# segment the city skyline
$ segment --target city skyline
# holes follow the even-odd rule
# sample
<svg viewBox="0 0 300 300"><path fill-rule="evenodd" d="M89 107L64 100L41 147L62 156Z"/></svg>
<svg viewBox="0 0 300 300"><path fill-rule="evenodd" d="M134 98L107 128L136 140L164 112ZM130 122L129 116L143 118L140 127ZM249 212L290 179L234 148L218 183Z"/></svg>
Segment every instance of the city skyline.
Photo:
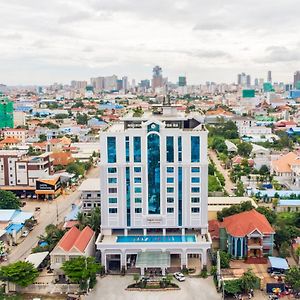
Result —
<svg viewBox="0 0 300 300"><path fill-rule="evenodd" d="M49 84L55 82L69 83L71 79L82 80L101 75L119 74L138 80L150 78L153 66L158 65L162 67L164 76L174 83L179 75L186 75L190 84L197 84L209 81L232 83L236 81L236 74L245 71L254 78L266 78L267 70L272 70L273 81L293 82L293 74L298 68L296 64L300 57L298 36L289 28L296 28L298 23L294 0L272 2L268 1L247 1L248 5L234 0L229 3L221 3L215 0L208 3L194 0L180 1L151 1L151 3L142 1L84 1L51 1L51 3L41 3L35 0L30 0L23 3L14 0L1 2L0 6L2 13L2 27L0 31L0 39L2 43L0 61L1 67L0 82L9 85Z"/></svg>

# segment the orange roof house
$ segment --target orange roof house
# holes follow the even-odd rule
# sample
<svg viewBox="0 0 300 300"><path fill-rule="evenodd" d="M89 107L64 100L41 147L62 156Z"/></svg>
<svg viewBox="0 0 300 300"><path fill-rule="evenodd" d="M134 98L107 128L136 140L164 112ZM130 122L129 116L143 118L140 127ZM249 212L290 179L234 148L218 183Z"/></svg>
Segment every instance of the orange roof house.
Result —
<svg viewBox="0 0 300 300"><path fill-rule="evenodd" d="M67 166L67 165L75 160L72 156L71 152L55 152L51 154L50 155L50 156L53 160L53 165L56 166L58 165Z"/></svg>
<svg viewBox="0 0 300 300"><path fill-rule="evenodd" d="M94 252L95 232L87 225L81 232L77 227L73 226L69 231L67 231L55 247L50 254L51 267L55 272L57 274L61 274L62 271L60 269L63 262L70 259L70 257L89 256L93 256Z"/></svg>
<svg viewBox="0 0 300 300"><path fill-rule="evenodd" d="M264 215L254 209L252 210L243 212L230 216L224 218L220 225L220 249L226 251L233 257L238 258L242 258L246 257L246 262L253 263L262 263L266 262L265 256L272 256L273 252L274 230Z"/></svg>
<svg viewBox="0 0 300 300"><path fill-rule="evenodd" d="M279 159L271 161L271 173L273 173L277 175L278 176L285 176L283 175L290 176L292 173L292 169L294 165L299 165L300 163L300 156L299 156L294 152L289 152L289 153L280 157L279 158Z"/></svg>

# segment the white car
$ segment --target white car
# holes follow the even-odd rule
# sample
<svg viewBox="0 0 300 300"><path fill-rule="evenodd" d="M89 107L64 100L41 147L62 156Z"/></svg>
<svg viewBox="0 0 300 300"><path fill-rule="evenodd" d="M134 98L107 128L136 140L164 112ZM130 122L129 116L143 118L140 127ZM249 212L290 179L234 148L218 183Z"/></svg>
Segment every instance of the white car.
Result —
<svg viewBox="0 0 300 300"><path fill-rule="evenodd" d="M29 232L30 231L26 230L22 233L22 237L27 237L29 233Z"/></svg>
<svg viewBox="0 0 300 300"><path fill-rule="evenodd" d="M185 277L182 273L178 272L176 272L175 274L174 272L174 276L178 281L182 282L185 281Z"/></svg>

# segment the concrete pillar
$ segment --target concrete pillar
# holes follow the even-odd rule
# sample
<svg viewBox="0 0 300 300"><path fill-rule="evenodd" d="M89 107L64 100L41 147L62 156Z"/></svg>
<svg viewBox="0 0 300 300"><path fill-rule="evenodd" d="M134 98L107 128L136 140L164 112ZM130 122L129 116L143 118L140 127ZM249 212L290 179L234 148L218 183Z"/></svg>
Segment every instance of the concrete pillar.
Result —
<svg viewBox="0 0 300 300"><path fill-rule="evenodd" d="M145 268L142 267L141 270L141 275L144 276L145 274Z"/></svg>
<svg viewBox="0 0 300 300"><path fill-rule="evenodd" d="M234 257L237 257L237 240L238 239L234 238L235 249L234 250Z"/></svg>
<svg viewBox="0 0 300 300"><path fill-rule="evenodd" d="M185 235L185 228L182 228L182 235Z"/></svg>
<svg viewBox="0 0 300 300"><path fill-rule="evenodd" d="M121 271L122 269L123 267L126 271L126 257L125 250L122 250L121 255Z"/></svg>
<svg viewBox="0 0 300 300"><path fill-rule="evenodd" d="M146 236L147 234L147 229L145 227L143 230L143 235Z"/></svg>
<svg viewBox="0 0 300 300"><path fill-rule="evenodd" d="M166 236L166 228L163 228L163 236Z"/></svg>
<svg viewBox="0 0 300 300"><path fill-rule="evenodd" d="M201 259L202 265L207 265L207 249L205 249L202 251L202 255Z"/></svg>
<svg viewBox="0 0 300 300"><path fill-rule="evenodd" d="M124 229L124 235L127 236L128 234L128 229Z"/></svg>
<svg viewBox="0 0 300 300"><path fill-rule="evenodd" d="M186 251L182 251L181 256L181 269L185 268L187 264L187 256Z"/></svg>
<svg viewBox="0 0 300 300"><path fill-rule="evenodd" d="M101 251L101 264L104 266L105 270L106 271L107 271L106 260L106 255L104 251Z"/></svg>
<svg viewBox="0 0 300 300"><path fill-rule="evenodd" d="M166 268L164 266L162 269L162 275L165 276L166 272Z"/></svg>

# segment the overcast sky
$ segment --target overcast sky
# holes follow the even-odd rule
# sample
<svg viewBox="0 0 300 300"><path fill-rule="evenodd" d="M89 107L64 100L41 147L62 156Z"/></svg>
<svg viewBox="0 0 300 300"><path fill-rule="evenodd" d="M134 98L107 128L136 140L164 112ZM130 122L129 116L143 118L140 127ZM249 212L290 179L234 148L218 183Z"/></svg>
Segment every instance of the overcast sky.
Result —
<svg viewBox="0 0 300 300"><path fill-rule="evenodd" d="M72 79L83 80L95 76L116 74L120 76L126 75L137 80L151 77L152 67L157 64L163 68L163 75L176 83L178 75L186 75L189 84L193 84L211 81L230 83L236 81L236 74L243 71L250 74L254 78L266 77L267 71L272 69L274 81L292 82L293 72L300 68L299 4L297 0L47 0L0 0L1 23L0 28L0 82L11 85L20 84L48 84L54 82L69 83Z"/></svg>

